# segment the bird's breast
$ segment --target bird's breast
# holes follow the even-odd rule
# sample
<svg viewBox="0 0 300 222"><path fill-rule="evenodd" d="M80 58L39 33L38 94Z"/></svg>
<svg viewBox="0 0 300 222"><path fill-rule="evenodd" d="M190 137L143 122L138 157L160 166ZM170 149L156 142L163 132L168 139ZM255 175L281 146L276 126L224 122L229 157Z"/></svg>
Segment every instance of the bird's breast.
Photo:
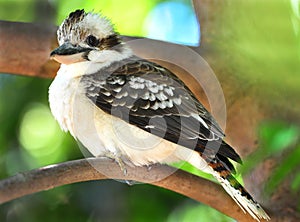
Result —
<svg viewBox="0 0 300 222"><path fill-rule="evenodd" d="M68 76L66 75L62 75L59 71L56 77L52 83L49 88L49 102L51 111L53 115L58 122L63 131L70 131L73 136L72 121L71 123L72 109L72 102L74 94L76 90L76 85L78 85L78 81L75 79L68 78Z"/></svg>

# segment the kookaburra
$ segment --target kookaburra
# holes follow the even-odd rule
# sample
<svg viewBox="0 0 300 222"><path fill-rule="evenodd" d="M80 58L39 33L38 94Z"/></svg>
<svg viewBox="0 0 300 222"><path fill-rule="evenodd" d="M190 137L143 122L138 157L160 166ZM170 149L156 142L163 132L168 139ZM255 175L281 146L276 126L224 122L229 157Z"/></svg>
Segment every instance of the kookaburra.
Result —
<svg viewBox="0 0 300 222"><path fill-rule="evenodd" d="M126 163L136 166L149 165L157 163L164 164L186 161L200 170L213 175L241 208L257 220L270 218L263 209L237 181L232 175L234 168L229 159L241 162L239 155L223 139L224 135L222 130L214 119L184 83L169 70L157 64L134 55L131 50L115 31L109 20L104 16L82 10L75 10L65 19L57 31L59 47L51 52L51 58L59 62L61 66L49 89L49 100L51 111L57 121L64 131L69 131L74 138L79 141L95 156L106 156L114 158L124 170Z"/></svg>

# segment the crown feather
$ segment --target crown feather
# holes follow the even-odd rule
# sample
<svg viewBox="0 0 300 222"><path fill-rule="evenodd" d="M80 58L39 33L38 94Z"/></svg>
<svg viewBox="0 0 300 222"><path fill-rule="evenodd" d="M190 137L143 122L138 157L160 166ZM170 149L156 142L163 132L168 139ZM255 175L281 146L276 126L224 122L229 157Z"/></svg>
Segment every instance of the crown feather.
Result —
<svg viewBox="0 0 300 222"><path fill-rule="evenodd" d="M71 12L67 18L63 22L59 28L57 32L58 41L60 45L67 41L74 43L78 43L91 34L95 35L99 39L105 38L111 35L115 34L113 27L109 19L101 15L90 12L86 13L83 8L82 10L78 10Z"/></svg>

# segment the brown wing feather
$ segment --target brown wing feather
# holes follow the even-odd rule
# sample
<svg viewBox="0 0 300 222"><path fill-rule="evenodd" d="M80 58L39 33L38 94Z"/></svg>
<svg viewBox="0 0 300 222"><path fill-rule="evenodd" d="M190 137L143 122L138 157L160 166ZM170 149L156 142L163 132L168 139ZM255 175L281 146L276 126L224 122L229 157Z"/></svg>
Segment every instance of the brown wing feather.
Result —
<svg viewBox="0 0 300 222"><path fill-rule="evenodd" d="M228 145L222 139L224 135L219 126L211 115L196 98L184 83L168 70L152 62L137 58L131 58L115 64L94 74L84 76L82 80L87 90L86 95L100 108L106 112L118 117L146 131L170 141L184 146L197 151L203 154L205 148L210 153L212 158L216 155L222 156L223 162L227 165L229 169L233 169L232 165L226 158L230 158L238 162L242 161L238 154Z"/></svg>

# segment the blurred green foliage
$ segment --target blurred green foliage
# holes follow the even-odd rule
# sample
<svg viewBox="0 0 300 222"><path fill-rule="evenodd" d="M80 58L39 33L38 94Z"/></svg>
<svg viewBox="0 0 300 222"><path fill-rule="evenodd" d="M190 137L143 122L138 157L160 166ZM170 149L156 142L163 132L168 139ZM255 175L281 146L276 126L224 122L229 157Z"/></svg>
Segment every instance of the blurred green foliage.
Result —
<svg viewBox="0 0 300 222"><path fill-rule="evenodd" d="M203 205L196 204L189 201L186 201L183 206L178 207L178 209L176 209L172 212L168 218L167 222L209 222L213 221L224 222L231 222L236 221L231 218L223 215L221 217L220 213L212 208L206 207L201 206ZM204 216L198 216L200 215L206 215Z"/></svg>
<svg viewBox="0 0 300 222"><path fill-rule="evenodd" d="M47 222L58 221L130 221L134 222L163 221L173 222L178 221L189 222L204 221L234 221L212 209L169 191L147 185L135 185L131 187L115 181L94 181L64 186L19 199L0 206L0 221L20 221L24 222L41 221ZM83 157L75 142L69 135L62 132L49 112L47 97L47 90L51 81L49 80L1 74L0 79L0 177L5 178L20 172L47 165ZM252 4L246 12L240 10L233 5L229 5L227 21L233 21L231 33L236 33L225 41L215 43L220 49L229 48L231 53L239 55L240 59L238 64L243 72L238 72L239 77L256 83L256 77L263 81L259 83L267 89L271 79L277 83L276 87L282 90L287 90L294 102L295 92L299 92L300 79L298 70L300 54L299 19L299 5L293 6L289 1L277 0L270 3ZM142 25L147 13L161 0L143 0L139 1L127 0L96 1L62 0L43 1L39 0L0 0L0 19L5 20L29 22L39 22L44 21L59 24L73 9L82 8L89 10L101 11L112 20L121 34L144 36ZM300 131L298 127L285 123L276 121L263 124L259 130L261 148L248 159L242 169L242 174L248 171L265 158L274 155L280 155L285 151L286 157L278 167L270 181L269 185L273 190L286 177L290 175L300 165L298 160L300 144L299 139ZM300 189L300 174L296 174L291 184L291 188L296 191ZM195 174L205 176L188 165L183 165L183 169ZM271 74L279 72L284 74L285 78ZM42 14L40 8L43 3L46 10ZM267 10L273 12L271 17L265 8L268 4ZM231 67L237 60L228 63ZM223 31L228 34L228 29Z"/></svg>
<svg viewBox="0 0 300 222"><path fill-rule="evenodd" d="M257 163L261 162L265 159L271 157L275 157L282 156L282 161L278 163L278 164L275 170L271 175L266 184L265 190L270 194L274 192L278 186L283 181L288 177L293 177L290 186L294 192L299 191L300 187L300 183L299 179L300 175L299 173L300 164L299 160L300 152L300 129L298 126L285 123L283 122L275 121L273 122L267 122L261 125L259 132L260 139L261 143L260 145L260 149L256 152L248 157L244 164L242 168L242 173L246 173L255 167Z"/></svg>
<svg viewBox="0 0 300 222"><path fill-rule="evenodd" d="M116 27L116 30L124 35L143 36L143 23L146 16L153 6L160 1L156 0L148 1L150 0L138 0L140 1L132 0L127 0L123 1L117 0L103 1L99 1L96 3L92 0L83 1L81 0L73 0L71 5L69 1L57 1L57 24L60 24L66 17L70 12L79 8L83 8L87 11L91 11L100 12L112 20ZM129 7L130 5L130 10L125 10Z"/></svg>
<svg viewBox="0 0 300 222"><path fill-rule="evenodd" d="M1 20L15 21L26 22L31 22L34 20L35 0L0 0L0 14Z"/></svg>
<svg viewBox="0 0 300 222"><path fill-rule="evenodd" d="M269 0L265 1L255 0L237 0L227 4L223 4L221 17L218 21L219 35L215 35L212 43L222 56L224 65L230 74L244 83L240 87L246 90L253 90L261 99L265 99L265 103L274 104L274 109L284 107L296 113L300 113L299 93L300 77L299 73L300 49L300 31L299 0Z"/></svg>

